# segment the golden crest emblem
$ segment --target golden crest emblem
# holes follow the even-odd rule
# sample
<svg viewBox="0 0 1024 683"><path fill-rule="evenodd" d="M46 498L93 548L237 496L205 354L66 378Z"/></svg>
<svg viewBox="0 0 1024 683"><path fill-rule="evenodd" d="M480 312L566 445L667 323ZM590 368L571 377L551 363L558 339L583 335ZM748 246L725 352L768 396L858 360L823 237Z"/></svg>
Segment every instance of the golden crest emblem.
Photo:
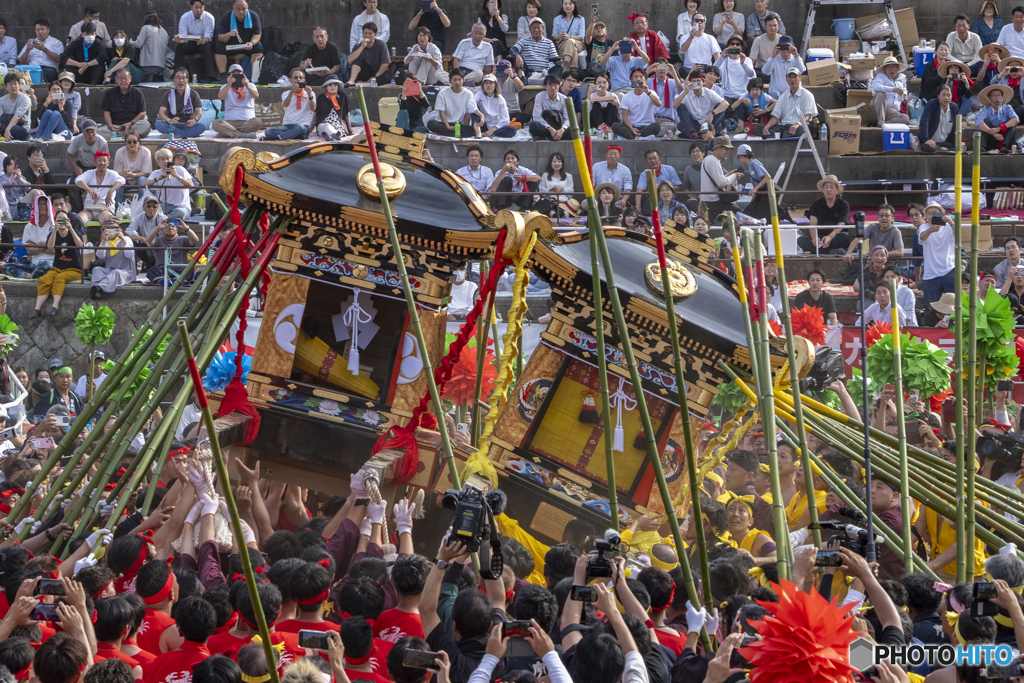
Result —
<svg viewBox="0 0 1024 683"><path fill-rule="evenodd" d="M684 300L694 294L697 288L696 278L682 263L671 259L667 259L668 271L668 277L672 299L676 301ZM645 279L648 289L662 298L664 297L662 274L658 261L654 260L645 267Z"/></svg>
<svg viewBox="0 0 1024 683"><path fill-rule="evenodd" d="M389 164L381 162L380 165L385 191L389 199L394 199L402 194L406 187L406 179L402 171ZM374 173L372 164L366 164L357 173L357 187L364 196L375 200L379 200L378 184Z"/></svg>

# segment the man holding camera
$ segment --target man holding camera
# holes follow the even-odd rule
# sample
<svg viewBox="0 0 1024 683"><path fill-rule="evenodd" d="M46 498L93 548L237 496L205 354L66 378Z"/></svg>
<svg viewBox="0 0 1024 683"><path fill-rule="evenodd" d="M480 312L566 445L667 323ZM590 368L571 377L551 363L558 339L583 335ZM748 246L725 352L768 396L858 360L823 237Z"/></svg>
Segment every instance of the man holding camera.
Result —
<svg viewBox="0 0 1024 683"><path fill-rule="evenodd" d="M766 60L762 68L764 76L770 78L769 92L772 97L779 98L786 89L786 84L789 84L788 74L795 69L799 75L807 70L791 37L782 35L774 48L772 57Z"/></svg>
<svg viewBox="0 0 1024 683"><path fill-rule="evenodd" d="M685 52L684 68L691 69L697 64L710 65L716 61L720 55L720 47L715 37L705 33L706 19L703 14L698 14L693 17L691 32L685 41L679 47L680 52Z"/></svg>
<svg viewBox="0 0 1024 683"><path fill-rule="evenodd" d="M263 128L263 122L255 116L255 101L258 97L258 90L248 79L240 65L235 64L230 67L227 84L221 87L217 97L224 102L224 120L214 120L211 125L218 137L256 139L256 132Z"/></svg>
<svg viewBox="0 0 1024 683"><path fill-rule="evenodd" d="M642 136L655 136L661 131L661 126L655 121L655 109L662 106L661 99L648 87L645 77L647 72L643 69L635 69L631 75L633 90L622 97L620 106L621 122L612 123L612 130L620 137L631 140Z"/></svg>
<svg viewBox="0 0 1024 683"><path fill-rule="evenodd" d="M871 493L873 511L885 525L889 527L896 535L902 537L902 520L899 487L876 477L872 479ZM904 561L896 552L884 543L876 543L876 555L878 563L877 576L879 580L889 579L899 581L904 573ZM853 523L862 521L845 517L839 513L840 506L834 506L825 511L818 519L823 522L834 521ZM834 532L834 535L847 536L845 530ZM824 542L827 532L823 530L822 534Z"/></svg>
<svg viewBox="0 0 1024 683"><path fill-rule="evenodd" d="M160 168L152 172L147 179L141 182L141 186L154 188L153 192L159 201L162 212L169 218L188 219L191 214L191 203L189 197L189 190L192 186L190 175L184 168L173 165L173 152L169 149L163 148L154 153L154 158Z"/></svg>
<svg viewBox="0 0 1024 683"><path fill-rule="evenodd" d="M177 274L181 273L188 264L190 248L194 248L200 242L197 236L188 226L178 219L166 218L148 235L146 240L148 245L158 250L162 257L164 249L170 249L170 270ZM147 271L147 276L152 282L164 277L164 260L160 258L158 264Z"/></svg>
<svg viewBox="0 0 1024 683"><path fill-rule="evenodd" d="M685 89L680 93L672 104L678 115L678 132L684 138L694 140L698 139L702 124L706 124L717 133L720 129L728 103L722 96L705 86L703 75L701 71L694 69L688 76Z"/></svg>

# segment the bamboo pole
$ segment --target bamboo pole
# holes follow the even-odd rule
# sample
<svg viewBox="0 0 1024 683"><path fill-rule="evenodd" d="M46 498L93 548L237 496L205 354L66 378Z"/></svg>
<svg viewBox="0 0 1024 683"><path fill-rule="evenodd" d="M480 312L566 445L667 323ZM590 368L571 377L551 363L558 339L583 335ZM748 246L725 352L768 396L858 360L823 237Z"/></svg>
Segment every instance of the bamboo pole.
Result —
<svg viewBox="0 0 1024 683"><path fill-rule="evenodd" d="M597 238L598 247L605 273L605 281L612 306L626 365L633 385L638 410L644 427L647 455L652 467L665 508L680 564L682 568L690 604L698 605L697 593L671 496L664 476L641 380L634 355L629 332L619 298L610 256L603 229L591 230L590 238ZM574 108L571 100L565 100L571 128L574 148L588 205L588 225L599 226L600 222L595 198ZM712 650L712 645L705 632L701 632L701 638L706 650ZM601 325L601 319L597 318L595 325Z"/></svg>
<svg viewBox="0 0 1024 683"><path fill-rule="evenodd" d="M801 394L799 372L796 361L796 354L788 287L785 270L774 180L769 175L767 186L776 260L782 307L780 313L787 339L787 350L790 379L790 389L792 393L796 423L797 446L799 450L804 476L804 483L809 501L814 499L813 473L810 466L810 460L807 454L809 449L807 441ZM821 549L821 530L813 527L818 523L817 506L808 504L808 509L812 528L811 532L814 546Z"/></svg>
<svg viewBox="0 0 1024 683"><path fill-rule="evenodd" d="M410 319L423 363L423 372L427 382L429 392L441 439L442 449L453 488L461 489L462 485L452 449L451 439L445 424L443 408L418 313L417 305L410 285L401 247L383 180L364 92L360 87L358 94L360 108L364 124L366 137L377 182L382 211L387 224L391 245L406 301Z"/></svg>
<svg viewBox="0 0 1024 683"><path fill-rule="evenodd" d="M897 415L897 435L899 443L900 481L900 502L902 521L902 546L905 563L905 573L911 573L911 566L905 561L912 553L908 458L906 444L906 433L902 368L899 314L899 307L896 300L897 288L895 280L890 280L889 285L893 343L895 399Z"/></svg>
<svg viewBox="0 0 1024 683"><path fill-rule="evenodd" d="M676 379L677 398L683 430L685 452L691 501L701 567L701 574L704 586L710 586L710 574L707 551L697 477L696 457L693 448L686 384L684 380L684 371L675 310L658 205L657 191L654 172L648 168L647 173L647 186L652 209L652 223L657 246L660 272L673 357L673 367ZM705 590L705 607L710 615L715 607L711 602L710 590Z"/></svg>
<svg viewBox="0 0 1024 683"><path fill-rule="evenodd" d="M477 344L476 372L474 398L471 410L472 420L471 430L473 447L478 447L482 427L481 423L483 371L486 355L486 322L489 318L491 309L494 304L493 293L484 304L482 313L477 322L476 336ZM480 287L482 287L487 278L488 267L486 261L480 261Z"/></svg>
<svg viewBox="0 0 1024 683"><path fill-rule="evenodd" d="M183 321L178 321L177 326L182 348L188 363L193 386L207 431L207 435L223 493L229 511L232 528L236 541L239 545L239 559L245 575L247 587L254 611L267 662L271 663L275 661L267 620L263 610L249 553L244 544L244 535L234 496L231 489L229 474L223 458L214 422L214 418L208 404L200 373L192 348L187 327ZM279 683L277 667L272 665L267 667L271 683ZM181 393L187 396L187 391Z"/></svg>
<svg viewBox="0 0 1024 683"><path fill-rule="evenodd" d="M980 131L973 134L972 197L970 268L971 284L969 297L968 358L968 412L966 433L970 438L965 439L965 515L964 520L965 582L970 583L974 581L975 495L975 442L974 437L979 420L978 410L981 404L975 400L978 385L984 388L984 375L979 375L979 370L984 371L984 359L979 366L977 344L978 256L979 209L978 205L980 190L980 160L981 150ZM955 212L960 213L958 205Z"/></svg>
<svg viewBox="0 0 1024 683"><path fill-rule="evenodd" d="M962 211L957 210L954 214L955 244L955 277L954 288L955 292L954 313L955 328L954 359L954 393L956 480L956 551L957 583L963 583L966 579L965 522L965 480L964 406L963 361L964 338L962 319L962 295L961 284L962 280L961 235ZM955 206L960 207L962 194L962 162L963 154L962 131L962 115L957 115L955 125L956 156L955 161Z"/></svg>

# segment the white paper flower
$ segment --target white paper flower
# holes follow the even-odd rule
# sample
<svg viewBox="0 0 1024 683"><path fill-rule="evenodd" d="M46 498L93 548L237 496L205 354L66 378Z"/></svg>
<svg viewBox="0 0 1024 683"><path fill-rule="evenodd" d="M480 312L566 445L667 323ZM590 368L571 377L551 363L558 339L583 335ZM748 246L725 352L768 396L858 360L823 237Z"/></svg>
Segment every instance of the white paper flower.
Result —
<svg viewBox="0 0 1024 683"><path fill-rule="evenodd" d="M340 409L337 401L329 399L320 399L319 411L324 414L335 416L340 415Z"/></svg>
<svg viewBox="0 0 1024 683"><path fill-rule="evenodd" d="M366 423L372 425L378 425L380 421L379 415L377 411L367 409L361 419Z"/></svg>

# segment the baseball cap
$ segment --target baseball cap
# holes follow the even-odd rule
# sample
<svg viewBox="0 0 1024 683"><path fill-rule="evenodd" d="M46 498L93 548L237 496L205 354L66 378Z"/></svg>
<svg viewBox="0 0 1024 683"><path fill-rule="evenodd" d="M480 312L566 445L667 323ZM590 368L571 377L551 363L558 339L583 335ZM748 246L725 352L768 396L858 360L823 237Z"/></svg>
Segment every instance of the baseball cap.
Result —
<svg viewBox="0 0 1024 683"><path fill-rule="evenodd" d="M228 72L230 72L228 73L236 71L245 73L241 65L239 64L233 64L229 67Z"/></svg>
<svg viewBox="0 0 1024 683"><path fill-rule="evenodd" d="M780 48L785 46L789 46L793 45L793 40L791 36L786 35L782 35L779 39L777 44Z"/></svg>
<svg viewBox="0 0 1024 683"><path fill-rule="evenodd" d="M95 353L95 358L99 360L106 360L105 353L101 351L97 350Z"/></svg>
<svg viewBox="0 0 1024 683"><path fill-rule="evenodd" d="M489 81L497 83L497 77L493 74L487 74L483 77L482 82L484 82Z"/></svg>
<svg viewBox="0 0 1024 683"><path fill-rule="evenodd" d="M82 125L80 126L80 130L84 131L91 130L97 130L98 126L93 120L89 119L85 119Z"/></svg>
<svg viewBox="0 0 1024 683"><path fill-rule="evenodd" d="M752 151L750 146L746 144L741 144L737 149L737 156L750 156Z"/></svg>
<svg viewBox="0 0 1024 683"><path fill-rule="evenodd" d="M709 125L706 122L702 124L699 132L702 133L709 131L710 129Z"/></svg>
<svg viewBox="0 0 1024 683"><path fill-rule="evenodd" d="M542 25L545 25L545 23L542 19L538 17L534 17L529 23L529 25L531 25L538 22Z"/></svg>
<svg viewBox="0 0 1024 683"><path fill-rule="evenodd" d="M885 246L880 244L875 244L871 250L872 255L876 250L882 249L881 250L889 251L888 250Z"/></svg>
<svg viewBox="0 0 1024 683"><path fill-rule="evenodd" d="M54 370L52 369L63 367L64 363L60 358L54 357L48 362L47 366L48 370Z"/></svg>

